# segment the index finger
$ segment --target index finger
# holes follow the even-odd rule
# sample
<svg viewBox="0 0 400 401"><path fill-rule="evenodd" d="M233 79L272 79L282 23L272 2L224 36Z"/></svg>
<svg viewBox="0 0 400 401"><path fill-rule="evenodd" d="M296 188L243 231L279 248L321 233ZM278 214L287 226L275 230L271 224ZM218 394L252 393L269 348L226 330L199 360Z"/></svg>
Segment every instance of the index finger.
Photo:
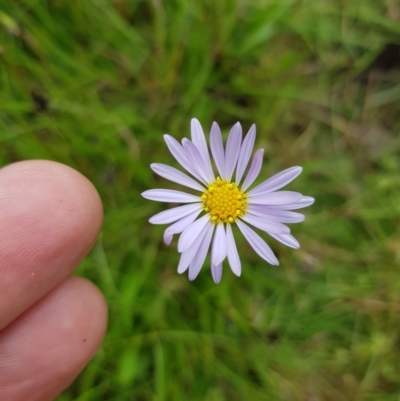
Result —
<svg viewBox="0 0 400 401"><path fill-rule="evenodd" d="M14 163L0 170L0 331L31 305L68 277L89 251L97 237L102 221L102 206L100 198L94 186L82 175L71 168L56 162L37 160Z"/></svg>

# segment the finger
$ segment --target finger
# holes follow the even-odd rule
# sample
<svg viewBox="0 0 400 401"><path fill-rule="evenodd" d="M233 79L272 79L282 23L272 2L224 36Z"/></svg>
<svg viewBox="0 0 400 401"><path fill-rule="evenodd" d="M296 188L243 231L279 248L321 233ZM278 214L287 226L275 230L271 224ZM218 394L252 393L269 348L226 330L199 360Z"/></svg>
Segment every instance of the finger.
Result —
<svg viewBox="0 0 400 401"><path fill-rule="evenodd" d="M19 317L0 333L0 400L15 401L45 401L52 400L70 384L92 357L102 341L106 327L107 309L103 296L93 284L85 279L77 277L70 277Z"/></svg>
<svg viewBox="0 0 400 401"><path fill-rule="evenodd" d="M90 250L98 234L102 220L102 207L99 195L90 181L76 171L64 165L49 161L34 160L15 163L0 170L0 330L66 278Z"/></svg>

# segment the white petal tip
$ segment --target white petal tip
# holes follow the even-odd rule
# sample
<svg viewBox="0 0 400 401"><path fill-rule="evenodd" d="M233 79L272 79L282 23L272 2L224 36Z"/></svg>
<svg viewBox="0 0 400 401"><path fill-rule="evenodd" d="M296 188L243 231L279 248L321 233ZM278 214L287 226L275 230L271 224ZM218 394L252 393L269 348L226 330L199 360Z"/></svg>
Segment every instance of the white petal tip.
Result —
<svg viewBox="0 0 400 401"><path fill-rule="evenodd" d="M178 267L177 272L178 274L182 274L187 271L187 269L190 267L188 266L183 269L179 269Z"/></svg>
<svg viewBox="0 0 400 401"><path fill-rule="evenodd" d="M304 196L300 201L301 204L303 204L305 205L301 207L306 207L310 206L315 203L315 198L307 196Z"/></svg>
<svg viewBox="0 0 400 401"><path fill-rule="evenodd" d="M213 280L215 284L219 284L221 280L222 276L222 264L218 264L220 265L212 265L211 268L211 272Z"/></svg>

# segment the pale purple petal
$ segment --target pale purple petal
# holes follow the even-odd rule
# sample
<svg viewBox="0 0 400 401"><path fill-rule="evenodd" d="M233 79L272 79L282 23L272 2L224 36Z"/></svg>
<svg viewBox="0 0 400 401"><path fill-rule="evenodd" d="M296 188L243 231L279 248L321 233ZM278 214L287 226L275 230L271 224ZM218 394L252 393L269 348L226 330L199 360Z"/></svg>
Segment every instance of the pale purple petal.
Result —
<svg viewBox="0 0 400 401"><path fill-rule="evenodd" d="M313 204L315 200L314 198L307 196L303 196L299 201L292 203L285 204L279 205L268 205L269 208L284 210L292 210L304 208L309 206Z"/></svg>
<svg viewBox="0 0 400 401"><path fill-rule="evenodd" d="M210 146L212 155L221 179L225 179L225 158L222 138L221 131L217 123L214 122L212 125L210 135Z"/></svg>
<svg viewBox="0 0 400 401"><path fill-rule="evenodd" d="M256 126L253 124L250 129L243 141L241 149L239 154L237 167L236 174L236 181L235 179L236 184L239 184L250 159L251 155L254 145L256 134Z"/></svg>
<svg viewBox="0 0 400 401"><path fill-rule="evenodd" d="M295 203L301 200L303 196L302 194L297 192L291 191L276 191L278 192L267 193L263 193L249 196L249 204L272 205L282 205L291 203Z"/></svg>
<svg viewBox="0 0 400 401"><path fill-rule="evenodd" d="M223 262L227 255L227 243L226 236L223 224L218 224L216 230L212 246L211 257L211 265L218 265Z"/></svg>
<svg viewBox="0 0 400 401"><path fill-rule="evenodd" d="M208 214L202 217L193 223L183 231L179 239L178 244L178 252L181 253L183 252L191 246L197 237L204 227L209 221L210 218Z"/></svg>
<svg viewBox="0 0 400 401"><path fill-rule="evenodd" d="M251 196L263 193L269 193L277 190L285 186L295 179L302 171L302 167L292 167L282 171L268 179L251 190L248 194Z"/></svg>
<svg viewBox="0 0 400 401"><path fill-rule="evenodd" d="M207 176L214 176L210 158L206 140L203 130L200 123L197 119L193 118L191 121L191 136L193 144L197 147L204 162L207 172Z"/></svg>
<svg viewBox="0 0 400 401"><path fill-rule="evenodd" d="M268 234L270 235L277 240L287 246L293 248L297 249L300 248L300 245L298 241L290 234L284 234L280 235Z"/></svg>
<svg viewBox="0 0 400 401"><path fill-rule="evenodd" d="M240 276L241 274L241 262L238 253L235 241L233 236L232 229L230 224L227 224L226 228L227 246L227 257L232 271L235 275Z"/></svg>
<svg viewBox="0 0 400 401"><path fill-rule="evenodd" d="M244 223L238 220L236 222L240 230L246 239L257 254L272 265L279 265L279 261L275 256L271 249L263 239L254 231Z"/></svg>
<svg viewBox="0 0 400 401"><path fill-rule="evenodd" d="M214 181L215 177L213 171L209 171L206 166L204 161L198 149L191 141L186 138L182 140L184 150L187 157L190 161L193 167L206 183L210 183Z"/></svg>
<svg viewBox="0 0 400 401"><path fill-rule="evenodd" d="M185 186L199 191L204 192L205 188L200 184L196 181L184 173L173 167L164 164L154 163L150 165L153 171L159 175L171 181Z"/></svg>
<svg viewBox="0 0 400 401"><path fill-rule="evenodd" d="M264 150L262 149L261 149L257 151L256 152L254 156L248 173L241 188L242 191L246 191L247 188L255 181L259 174L262 166Z"/></svg>
<svg viewBox="0 0 400 401"><path fill-rule="evenodd" d="M185 154L184 150L182 146L176 139L171 136L166 134L164 137L167 146L171 153L180 165L196 178L206 184L207 184L207 181L202 179L202 177L198 174L196 170L187 158Z"/></svg>
<svg viewBox="0 0 400 401"><path fill-rule="evenodd" d="M186 271L196 254L207 232L207 225L206 225L197 237L195 241L193 243L186 251L182 252L177 270L179 274L180 274Z"/></svg>
<svg viewBox="0 0 400 401"><path fill-rule="evenodd" d="M189 280L193 281L199 273L203 265L209 249L212 237L214 230L215 224L211 223L210 222L207 226L207 231L205 236L202 241L198 251L192 261L189 268L189 275L188 273Z"/></svg>
<svg viewBox="0 0 400 401"><path fill-rule="evenodd" d="M215 283L215 284L219 284L221 280L222 276L222 263L218 264L220 265L211 265L211 271L213 279Z"/></svg>
<svg viewBox="0 0 400 401"><path fill-rule="evenodd" d="M261 230L262 230L268 233L281 234L290 233L290 229L282 223L274 221L268 220L265 218L261 218L257 216L247 213L246 215L241 217L241 219Z"/></svg>
<svg viewBox="0 0 400 401"><path fill-rule="evenodd" d="M189 226L193 223L199 214L200 214L201 210L198 210L194 212L177 221L166 229L164 233L164 241L166 245L170 245L171 242L174 234L177 234L182 232Z"/></svg>
<svg viewBox="0 0 400 401"><path fill-rule="evenodd" d="M173 208L168 210L163 211L151 217L148 221L152 224L167 224L172 223L194 212L198 211L200 212L202 208L202 204L197 203L195 204L190 204Z"/></svg>
<svg viewBox="0 0 400 401"><path fill-rule="evenodd" d="M195 252L197 252L199 246L203 238L199 236L194 243L192 247L191 247L181 254L178 266L176 271L180 274L184 273L188 268L195 255Z"/></svg>
<svg viewBox="0 0 400 401"><path fill-rule="evenodd" d="M315 199L309 196L303 196L301 200L296 204L301 207L295 207L298 208L302 208L307 207L311 205L315 202Z"/></svg>
<svg viewBox="0 0 400 401"><path fill-rule="evenodd" d="M231 180L238 158L240 152L242 137L242 128L240 123L236 123L232 128L230 132L227 140L225 156L226 168L226 178L229 182Z"/></svg>
<svg viewBox="0 0 400 401"><path fill-rule="evenodd" d="M303 214L284 210L274 209L267 206L261 205L254 205L250 204L247 209L247 213L271 220L283 223L298 223L304 221L305 217Z"/></svg>
<svg viewBox="0 0 400 401"><path fill-rule="evenodd" d="M167 189L152 189L150 190L144 191L141 195L145 198L150 200L162 202L190 203L198 202L201 201L201 197L189 194L179 191Z"/></svg>

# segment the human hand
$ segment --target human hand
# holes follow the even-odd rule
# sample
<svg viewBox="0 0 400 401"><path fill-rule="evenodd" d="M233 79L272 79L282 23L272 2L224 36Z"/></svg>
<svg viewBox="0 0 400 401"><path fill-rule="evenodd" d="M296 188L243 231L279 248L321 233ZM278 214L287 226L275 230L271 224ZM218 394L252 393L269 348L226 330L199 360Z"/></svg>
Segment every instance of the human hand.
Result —
<svg viewBox="0 0 400 401"><path fill-rule="evenodd" d="M55 162L34 160L12 164L0 170L0 401L44 401L53 400L72 382L92 357L101 343L106 329L107 309L103 295L90 281L79 277L71 277L72 272L90 250L100 230L102 219L102 205L98 193L90 182L75 170Z"/></svg>

